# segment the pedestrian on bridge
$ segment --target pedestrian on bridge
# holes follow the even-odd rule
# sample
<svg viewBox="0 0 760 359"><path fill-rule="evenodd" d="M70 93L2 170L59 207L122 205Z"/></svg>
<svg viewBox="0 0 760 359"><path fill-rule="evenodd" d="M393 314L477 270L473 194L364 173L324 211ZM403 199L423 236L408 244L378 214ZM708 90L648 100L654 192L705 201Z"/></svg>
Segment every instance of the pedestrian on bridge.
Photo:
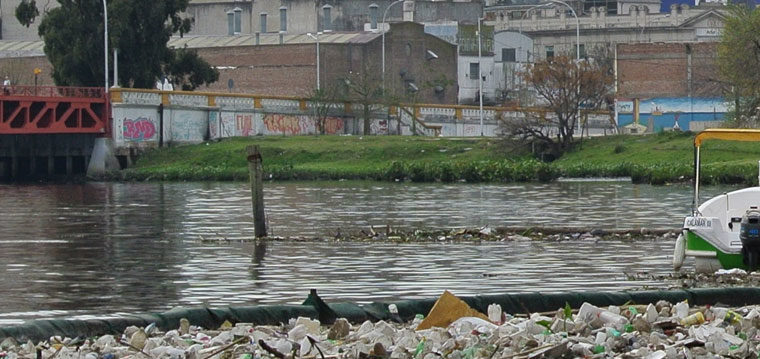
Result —
<svg viewBox="0 0 760 359"><path fill-rule="evenodd" d="M6 75L4 80L3 83L3 91L5 95L9 95L10 91L11 82L8 76Z"/></svg>

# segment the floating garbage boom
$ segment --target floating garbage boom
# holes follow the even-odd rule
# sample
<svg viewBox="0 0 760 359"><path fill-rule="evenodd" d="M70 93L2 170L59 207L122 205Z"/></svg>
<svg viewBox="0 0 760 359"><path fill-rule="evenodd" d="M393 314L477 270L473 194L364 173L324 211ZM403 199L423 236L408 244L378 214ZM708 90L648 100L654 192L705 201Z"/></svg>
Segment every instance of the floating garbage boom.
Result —
<svg viewBox="0 0 760 359"><path fill-rule="evenodd" d="M229 307L221 309L201 308L174 309L163 313L134 315L111 318L83 320L33 320L20 325L0 327L0 340L11 337L19 341L38 341L57 336L72 338L121 333L129 326L147 327L152 324L163 330L177 329L182 318L186 318L194 325L206 328L216 328L226 321L233 323L251 323L255 325L277 325L299 317L318 319L323 324L333 323L337 318L345 318L354 323L393 319L387 307L393 303L398 309L398 316L405 321L413 319L415 315L428 313L436 302L436 298L390 302L375 302L364 305L349 303L325 303L313 290L302 305L267 305L243 307ZM499 304L505 313L520 314L554 311L568 304L574 308L579 308L584 302L599 306L655 303L661 300L676 303L686 300L692 305L713 305L719 303L730 306L740 306L760 303L760 288L701 288L697 289L646 291L598 292L526 293L459 297L471 307L483 313L487 313L489 304Z"/></svg>

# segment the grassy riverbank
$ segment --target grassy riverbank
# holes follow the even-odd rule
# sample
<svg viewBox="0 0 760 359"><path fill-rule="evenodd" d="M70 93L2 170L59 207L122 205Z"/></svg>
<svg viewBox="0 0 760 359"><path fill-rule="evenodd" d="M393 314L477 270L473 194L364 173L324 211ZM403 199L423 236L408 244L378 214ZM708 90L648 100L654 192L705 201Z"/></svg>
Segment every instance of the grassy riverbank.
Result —
<svg viewBox="0 0 760 359"><path fill-rule="evenodd" d="M264 161L265 177L277 180L350 179L436 181L500 182L547 181L563 176L570 177L631 176L635 182L660 183L688 181L692 176L693 134L664 133L645 136L611 136L584 140L581 147L552 163L543 163L524 155L515 155L504 150L498 139L446 138L383 136L318 136L233 138L217 142L152 150L144 154L132 168L112 175L115 179L138 180L244 180L248 178L245 147L252 144L260 144ZM705 183L757 183L757 161L760 157L760 146L754 143L711 141L703 146L703 166Z"/></svg>

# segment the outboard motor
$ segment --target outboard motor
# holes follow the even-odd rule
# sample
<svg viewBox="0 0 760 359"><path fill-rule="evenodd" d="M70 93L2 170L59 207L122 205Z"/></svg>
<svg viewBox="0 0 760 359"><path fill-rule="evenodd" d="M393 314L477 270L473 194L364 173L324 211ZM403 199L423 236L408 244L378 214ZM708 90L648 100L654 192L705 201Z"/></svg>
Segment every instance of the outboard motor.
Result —
<svg viewBox="0 0 760 359"><path fill-rule="evenodd" d="M760 210L756 209L751 209L746 211L741 220L740 229L740 236L742 247L743 263L748 267L750 271L754 271L757 269L760 258Z"/></svg>

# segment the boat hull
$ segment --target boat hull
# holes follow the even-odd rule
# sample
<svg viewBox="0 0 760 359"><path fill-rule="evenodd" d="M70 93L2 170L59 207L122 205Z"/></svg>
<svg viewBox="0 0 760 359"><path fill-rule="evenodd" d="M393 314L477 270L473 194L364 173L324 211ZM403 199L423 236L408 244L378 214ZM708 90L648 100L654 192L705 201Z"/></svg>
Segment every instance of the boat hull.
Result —
<svg viewBox="0 0 760 359"><path fill-rule="evenodd" d="M738 268L747 270L748 268L743 261L743 257L741 253L732 253L724 252L696 233L689 230L685 230L685 251L684 255L687 257L694 257L696 262L696 272L713 272L719 269L727 269Z"/></svg>

